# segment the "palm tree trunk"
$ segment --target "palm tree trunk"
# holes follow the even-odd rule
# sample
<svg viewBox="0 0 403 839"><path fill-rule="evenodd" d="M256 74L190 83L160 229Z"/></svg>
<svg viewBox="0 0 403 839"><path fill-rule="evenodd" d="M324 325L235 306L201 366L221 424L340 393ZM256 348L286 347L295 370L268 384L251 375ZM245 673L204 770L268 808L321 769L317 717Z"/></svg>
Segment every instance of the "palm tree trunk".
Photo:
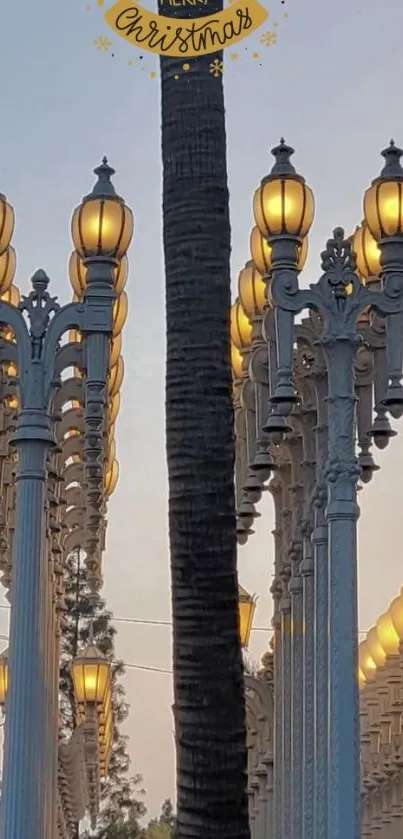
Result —
<svg viewBox="0 0 403 839"><path fill-rule="evenodd" d="M169 485L169 515L173 616L175 720L177 759L177 810L176 839L249 839L246 790L246 749L243 672L238 625L234 481L234 444L229 345L230 271L230 232L226 156L226 138L222 79L210 74L210 64L219 54L199 59L161 59L162 100L163 211L167 323L166 432ZM217 13L223 6L216 0L206 6L182 7L163 6L161 14L180 17ZM185 60L191 65L187 73L181 69Z"/></svg>

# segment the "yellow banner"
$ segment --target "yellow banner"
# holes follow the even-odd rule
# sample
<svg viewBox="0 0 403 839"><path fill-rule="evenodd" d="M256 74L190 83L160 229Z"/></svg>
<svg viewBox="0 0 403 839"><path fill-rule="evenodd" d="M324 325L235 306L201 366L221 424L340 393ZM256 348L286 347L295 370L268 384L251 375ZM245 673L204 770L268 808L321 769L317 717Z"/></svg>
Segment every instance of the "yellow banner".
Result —
<svg viewBox="0 0 403 839"><path fill-rule="evenodd" d="M143 7L131 3L126 0L120 0L108 9L104 16L107 23L117 34L140 49L166 56L177 57L194 57L211 54L231 46L251 34L261 26L268 16L268 11L256 0L237 0L217 14L195 19L188 19L171 18L153 13Z"/></svg>

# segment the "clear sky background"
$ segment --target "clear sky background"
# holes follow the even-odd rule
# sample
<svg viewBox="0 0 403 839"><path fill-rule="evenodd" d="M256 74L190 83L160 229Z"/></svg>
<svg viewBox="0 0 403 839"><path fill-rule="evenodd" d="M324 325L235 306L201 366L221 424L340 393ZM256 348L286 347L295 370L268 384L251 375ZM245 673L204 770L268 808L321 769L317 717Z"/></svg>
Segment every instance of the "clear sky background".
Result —
<svg viewBox="0 0 403 839"><path fill-rule="evenodd" d="M164 444L164 283L161 226L160 114L158 64L151 56L140 61L139 53L111 35L112 49L106 53L97 52L93 42L99 35L110 35L95 0L72 0L38 0L30 3L3 3L0 16L0 186L17 209L17 225L14 243L19 254L17 285L24 290L35 268L45 267L62 302L70 298L66 267L71 246L69 224L71 211L93 184L92 169L106 153L118 172L114 182L136 214L136 232L130 255L131 273L129 282L130 314L124 335L125 377L117 439L122 478L110 504L104 594L116 617L170 620L169 565L167 538L167 487ZM252 191L271 165L268 152L282 134L296 148L295 163L315 192L317 208L304 282L315 280L320 252L335 225L343 225L349 233L362 218L362 192L381 168L379 153L392 136L403 145L403 4L397 0L290 0L270 5L269 29L277 22L278 43L268 48L259 43L260 33L239 47L239 60L227 60L225 76L231 204L233 282L248 257ZM401 548L403 441L401 434L377 460L382 469L360 495L362 513L359 525L360 569L360 629L365 629L378 617L403 582ZM164 797L174 795L174 754L171 675L129 668L124 682L131 707L128 727L133 772L143 772L150 815L157 811ZM259 596L256 626L269 627L271 609L268 593L272 572L272 508L267 494L262 501L255 534L239 555L240 581ZM170 628L118 623L117 653L128 663L171 670ZM250 655L257 660L267 647L269 633L254 632ZM7 612L0 612L0 632L7 629Z"/></svg>

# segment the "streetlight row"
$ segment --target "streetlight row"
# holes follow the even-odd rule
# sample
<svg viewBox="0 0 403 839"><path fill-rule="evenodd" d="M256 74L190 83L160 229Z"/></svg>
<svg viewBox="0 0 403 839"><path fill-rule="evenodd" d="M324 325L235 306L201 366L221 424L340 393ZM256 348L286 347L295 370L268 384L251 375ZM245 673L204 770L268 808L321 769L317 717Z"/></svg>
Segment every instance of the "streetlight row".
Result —
<svg viewBox="0 0 403 839"><path fill-rule="evenodd" d="M403 413L401 313L403 309L403 170L399 161L403 153L392 141L383 154L386 165L364 195L364 222L347 239L338 227L322 253L322 277L308 289L299 289L298 276L307 255L307 237L315 215L313 193L289 161L293 151L282 141L273 151L275 164L254 195L255 226L251 234L252 258L239 275L238 296L231 310L231 349L237 446L236 477L239 543L243 544L250 535L257 504L268 480L275 504L274 640L276 732L275 837L354 839L358 832L359 753L357 673L357 604L356 573L357 481L368 482L377 468L372 456L370 442L383 449L394 434L387 413L398 419ZM309 309L309 316L294 325L295 315Z"/></svg>
<svg viewBox="0 0 403 839"><path fill-rule="evenodd" d="M128 303L125 288L128 273L127 250L133 234L133 215L121 197L117 195L110 178L114 173L105 158L95 172L98 182L75 210L71 221L74 250L69 261L69 272L74 294L72 303L62 308L48 292L48 278L41 269L34 274L31 293L22 299L13 283L17 258L11 244L15 212L0 194L0 364L2 380L0 475L3 505L0 514L0 561L6 586L12 582L9 654L0 658L0 691L6 700L5 751L3 779L2 828L5 839L54 836L56 831L58 765L65 782L58 744L59 643L63 629L65 558L75 550L84 550L88 584L95 599L102 583L101 559L104 548L106 503L117 484L119 470L116 457L115 430L123 378L122 331L127 318ZM99 779L107 774L113 738L113 711L110 664L92 643L72 661L72 676L76 694L78 730L83 736L89 794L89 812L94 826L99 807ZM23 815L15 803L20 800L25 801Z"/></svg>

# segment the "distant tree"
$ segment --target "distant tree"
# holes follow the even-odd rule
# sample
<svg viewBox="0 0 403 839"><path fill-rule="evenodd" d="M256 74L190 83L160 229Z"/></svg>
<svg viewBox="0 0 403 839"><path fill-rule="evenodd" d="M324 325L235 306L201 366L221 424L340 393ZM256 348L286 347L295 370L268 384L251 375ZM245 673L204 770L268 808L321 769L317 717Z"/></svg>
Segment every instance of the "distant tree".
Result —
<svg viewBox="0 0 403 839"><path fill-rule="evenodd" d="M105 602L100 598L95 605L91 598L86 579L85 568L80 560L80 553L76 552L67 559L65 575L65 623L61 639L60 700L61 732L68 739L76 726L74 692L71 674L71 662L79 650L89 642L91 622L94 642L98 649L112 662L112 701L114 725L112 750L107 778L101 782L101 811L97 829L94 833L82 832L82 839L89 837L96 839L135 839L142 834L138 819L146 814L146 807L141 799L144 794L141 775L129 776L130 760L127 749L128 738L121 733L121 726L128 716L129 708L121 681L125 671L123 663L115 661L114 641L116 630L112 624L112 614L106 609Z"/></svg>
<svg viewBox="0 0 403 839"><path fill-rule="evenodd" d="M175 822L176 820L171 799L166 799L162 804L160 816L151 820L143 831L142 835L143 839L174 839L175 827Z"/></svg>

